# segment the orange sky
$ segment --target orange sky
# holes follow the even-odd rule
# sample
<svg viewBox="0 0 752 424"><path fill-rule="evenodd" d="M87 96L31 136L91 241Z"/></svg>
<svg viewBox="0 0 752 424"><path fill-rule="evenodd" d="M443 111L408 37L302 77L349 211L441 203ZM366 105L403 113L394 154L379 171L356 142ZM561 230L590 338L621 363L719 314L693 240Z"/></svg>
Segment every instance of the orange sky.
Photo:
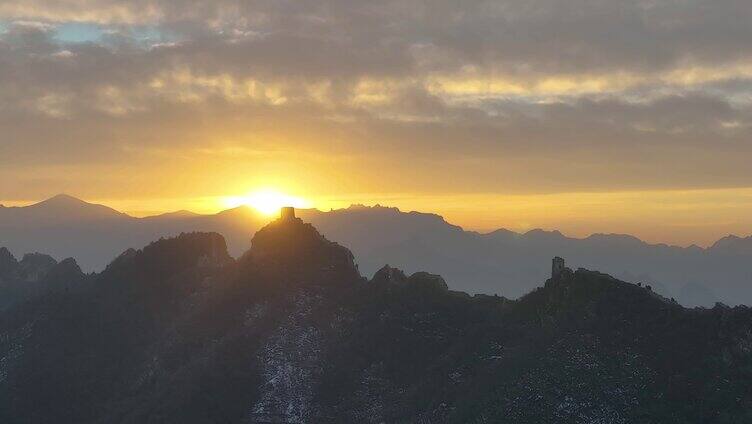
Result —
<svg viewBox="0 0 752 424"><path fill-rule="evenodd" d="M400 194L368 193L351 195L331 196L311 194L306 197L305 190L290 191L310 200L312 206L322 210L346 207L353 204L396 206L405 211L414 210L441 214L449 222L470 230L489 231L500 228L524 231L536 228L557 229L568 235L582 237L598 232L632 234L650 242L684 245L696 244L705 246L728 234L744 236L752 234L752 189L718 189L716 190L618 192L600 193L562 193L542 195L528 194L504 195L483 193L473 194ZM210 213L222 209L222 196L218 199L196 199L194 209ZM155 202L155 206L161 204L164 210L171 202ZM134 206L149 202L135 201Z"/></svg>
<svg viewBox="0 0 752 424"><path fill-rule="evenodd" d="M140 215L183 209L211 214L228 205L227 199L269 188L300 197L321 209L376 203L444 215L449 221L473 230L545 228L580 237L596 232L630 233L649 241L706 245L729 233L752 234L752 24L752 10L746 1L595 1L583 7L558 0L520 1L512 0L427 3L421 0L387 1L376 6L370 0L285 2L219 0L188 6L177 0L118 1L114 0L30 0L0 4L0 203L25 204L63 192Z"/></svg>
<svg viewBox="0 0 752 424"><path fill-rule="evenodd" d="M648 242L684 245L697 244L705 247L726 234L749 235L752 225L752 189L744 189L591 193L565 193L541 195L455 194L399 194L367 193L337 196L317 195L299 188L286 191L305 200L302 206L316 207L321 210L346 207L353 204L396 206L405 211L414 210L441 214L450 222L469 230L486 231L502 228L523 232L534 228L557 229L570 236L583 237L597 232L632 234ZM214 213L243 202L243 193L231 196L215 196L188 198L156 198L148 199L88 198L88 200L105 204L135 216L144 216L183 209L201 213ZM3 202L6 206L30 204L30 201Z"/></svg>

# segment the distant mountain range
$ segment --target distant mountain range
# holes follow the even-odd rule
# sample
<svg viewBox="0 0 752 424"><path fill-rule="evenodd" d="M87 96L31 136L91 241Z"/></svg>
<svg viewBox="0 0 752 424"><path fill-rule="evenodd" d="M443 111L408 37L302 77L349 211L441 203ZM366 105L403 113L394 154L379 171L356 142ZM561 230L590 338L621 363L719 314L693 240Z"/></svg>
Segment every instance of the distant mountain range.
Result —
<svg viewBox="0 0 752 424"><path fill-rule="evenodd" d="M315 226L329 238L351 248L362 274L371 275L385 263L413 272L422 269L429 269L444 276L451 288L476 293L500 294L514 299L532 290L549 273L548 260L553 256L563 256L572 266L603 270L626 281L651 284L655 290L688 306L712 306L717 300L731 305L752 303L752 237L727 236L707 248L692 246L686 248L659 244L649 244L629 235L597 234L581 239L567 237L556 231L535 230L519 233L502 229L485 234L469 231L448 223L439 215L401 211L395 208L357 206L324 212L313 209L298 211L298 215ZM74 257L85 271L102 270L113 257L127 249L144 245L155 239L192 231L218 232L225 237L230 254L237 257L249 248L251 235L271 220L247 207L239 207L211 215L201 215L183 211L142 218L133 217L102 205L91 204L67 195L60 195L33 205L24 207L0 207L0 244L19 257L28 252L45 252L57 258Z"/></svg>
<svg viewBox="0 0 752 424"><path fill-rule="evenodd" d="M44 291L0 312L0 422L7 424L46 423L437 423L647 423L749 423L752 416L752 309L740 306L687 309L643 286L623 282L593 270L564 270L518 300L452 291L441 276L424 272L408 273L385 265L369 280L360 276L350 250L323 237L313 226L297 219L279 219L255 233L251 249L236 259L229 256L223 237L216 233L187 233L126 251L113 260L101 273L84 275L70 259L58 265L46 257L27 257L19 261L0 250L0 272L9 279L51 282ZM452 229L436 217L370 208L356 210L374 219L434 223L469 240L517 237L509 234L478 236ZM532 233L522 238L545 242L567 240L558 234ZM505 287L505 276L497 276L497 285ZM626 246L640 243L624 238Z"/></svg>

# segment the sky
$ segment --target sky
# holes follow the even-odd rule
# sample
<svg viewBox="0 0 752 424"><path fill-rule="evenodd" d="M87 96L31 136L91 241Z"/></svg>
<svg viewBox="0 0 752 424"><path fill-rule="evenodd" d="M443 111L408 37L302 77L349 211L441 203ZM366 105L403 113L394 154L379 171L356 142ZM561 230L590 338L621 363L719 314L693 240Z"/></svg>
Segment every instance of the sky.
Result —
<svg viewBox="0 0 752 424"><path fill-rule="evenodd" d="M601 232L631 233L649 241L706 245L727 234L752 234L752 4L747 0L525 0L467 1L265 0L234 1L160 0L0 0L0 204L23 204L62 193L103 202L138 215L182 209L216 213L229 199L267 188L302 197L318 209L377 203L437 213L470 230L555 228L573 236Z"/></svg>

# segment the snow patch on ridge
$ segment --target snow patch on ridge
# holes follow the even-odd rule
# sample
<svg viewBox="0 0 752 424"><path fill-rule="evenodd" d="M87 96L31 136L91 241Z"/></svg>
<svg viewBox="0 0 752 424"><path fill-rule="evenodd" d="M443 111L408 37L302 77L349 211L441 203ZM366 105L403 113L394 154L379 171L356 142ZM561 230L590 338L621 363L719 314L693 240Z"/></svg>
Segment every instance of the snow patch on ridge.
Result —
<svg viewBox="0 0 752 424"><path fill-rule="evenodd" d="M320 360L323 355L323 335L320 329L311 324L309 318L316 306L322 302L322 297L301 291L293 297L293 308L289 316L272 334L259 354L259 361L262 365L262 375L264 380L259 401L251 409L248 416L248 422L272 422L301 423L310 422L313 411L312 401L316 383L323 371Z"/></svg>

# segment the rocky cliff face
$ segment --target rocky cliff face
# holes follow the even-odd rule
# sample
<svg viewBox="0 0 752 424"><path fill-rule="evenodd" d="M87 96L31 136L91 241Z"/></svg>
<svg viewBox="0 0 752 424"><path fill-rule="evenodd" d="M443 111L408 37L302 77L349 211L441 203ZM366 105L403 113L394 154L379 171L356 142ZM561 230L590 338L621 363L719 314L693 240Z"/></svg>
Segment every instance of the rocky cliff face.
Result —
<svg viewBox="0 0 752 424"><path fill-rule="evenodd" d="M252 249L238 261L230 259L220 235L194 232L123 253L102 274L92 276L74 289L32 299L0 314L0 422L106 422L257 423L368 422L481 423L488 422L585 423L748 422L752 417L752 312L744 307L689 310L642 287L622 282L602 273L581 270L551 281L517 301L449 291L442 277L422 272L408 276L398 269L385 266L368 282L359 275L348 250L327 240L311 226L298 220L273 223L254 236Z"/></svg>
<svg viewBox="0 0 752 424"><path fill-rule="evenodd" d="M45 295L56 291L65 290L71 285L75 285L82 281L85 277L74 259L68 258L59 263L50 256L38 253L25 254L20 262L5 248L0 248L0 311L33 298Z"/></svg>
<svg viewBox="0 0 752 424"><path fill-rule="evenodd" d="M0 280L7 280L12 278L16 278L18 267L18 261L11 253L8 249L4 247L0 247Z"/></svg>

